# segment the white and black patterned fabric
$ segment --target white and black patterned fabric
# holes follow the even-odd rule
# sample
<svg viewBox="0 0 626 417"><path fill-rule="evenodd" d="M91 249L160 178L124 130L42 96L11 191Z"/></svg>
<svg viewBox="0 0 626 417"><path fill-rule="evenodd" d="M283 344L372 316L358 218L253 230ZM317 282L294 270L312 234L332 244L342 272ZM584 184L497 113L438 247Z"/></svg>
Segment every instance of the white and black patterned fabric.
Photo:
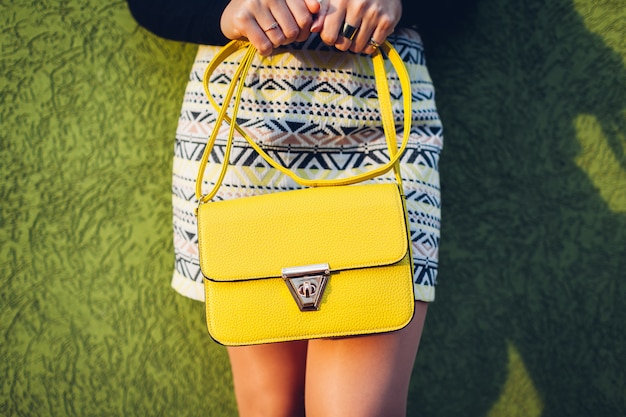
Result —
<svg viewBox="0 0 626 417"><path fill-rule="evenodd" d="M247 78L238 117L239 124L276 160L305 177L336 178L361 172L388 159L388 153L380 118L371 60L368 56L341 52L323 44L315 34L308 41L280 49L270 57L257 59ZM425 64L421 40L413 30L402 29L389 39L406 62L412 82L413 120L410 142L400 164L409 215L414 266L415 299L425 301L434 301L440 236L440 194L438 161L443 142L442 128L435 105L433 86ZM199 300L204 300L203 278L199 268L197 244L195 182L199 161L217 115L203 92L202 79L205 67L220 47L201 45L192 69L181 112L176 137L173 173L174 244L176 260L172 285L181 294ZM301 188L288 177L271 167L241 138L235 138L226 176L216 198L229 199ZM228 86L237 64L237 55L219 67L211 80L212 92L219 99ZM222 164L227 131L226 124L222 129L210 158L205 177L207 191ZM402 118L401 89L395 73L390 72L389 77L399 141L402 134ZM371 181L394 181L393 172ZM351 242L346 242L347 251Z"/></svg>

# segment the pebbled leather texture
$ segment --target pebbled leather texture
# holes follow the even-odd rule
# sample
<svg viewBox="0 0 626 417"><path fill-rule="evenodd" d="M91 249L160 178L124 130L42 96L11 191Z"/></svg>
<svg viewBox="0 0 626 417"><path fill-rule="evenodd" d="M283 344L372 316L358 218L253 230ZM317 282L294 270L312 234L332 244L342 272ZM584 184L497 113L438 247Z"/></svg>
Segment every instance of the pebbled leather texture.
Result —
<svg viewBox="0 0 626 417"><path fill-rule="evenodd" d="M384 332L400 329L409 322L413 315L414 301L411 266L404 205L397 183L314 188L201 204L198 214L200 260L205 282L207 322L210 334L217 341L226 345L239 345ZM281 268L328 262L331 274L318 311L300 312L281 276Z"/></svg>

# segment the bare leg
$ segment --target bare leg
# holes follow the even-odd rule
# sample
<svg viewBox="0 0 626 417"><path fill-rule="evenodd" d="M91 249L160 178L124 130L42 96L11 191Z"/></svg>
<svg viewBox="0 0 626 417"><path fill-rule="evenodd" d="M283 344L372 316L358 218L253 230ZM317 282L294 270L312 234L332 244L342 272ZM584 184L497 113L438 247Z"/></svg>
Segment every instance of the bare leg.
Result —
<svg viewBox="0 0 626 417"><path fill-rule="evenodd" d="M307 341L301 341L242 347L229 347L228 349L233 375L235 391L240 417L304 417L304 390L307 348Z"/></svg>
<svg viewBox="0 0 626 417"><path fill-rule="evenodd" d="M314 340L309 342L306 375L306 405L307 417L342 417L347 416L370 417L404 417L406 413L406 406L409 384L415 357L417 352L427 310L427 303L416 302L415 315L412 322L405 328L397 332L384 334L351 338Z"/></svg>

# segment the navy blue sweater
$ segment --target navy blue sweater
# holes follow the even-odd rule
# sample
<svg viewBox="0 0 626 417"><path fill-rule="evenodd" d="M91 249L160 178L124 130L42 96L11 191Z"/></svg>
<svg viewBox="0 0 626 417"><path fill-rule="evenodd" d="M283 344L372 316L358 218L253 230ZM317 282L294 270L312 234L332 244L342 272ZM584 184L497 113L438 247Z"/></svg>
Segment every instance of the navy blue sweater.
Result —
<svg viewBox="0 0 626 417"><path fill-rule="evenodd" d="M220 25L221 14L230 0L127 0L132 15L139 24L155 34L168 39L200 44L221 45L228 41L221 32ZM427 30L447 27L450 22L454 19L469 2L469 0L440 0L436 1L414 0L403 0L403 15L399 26L406 27L415 27L421 32Z"/></svg>

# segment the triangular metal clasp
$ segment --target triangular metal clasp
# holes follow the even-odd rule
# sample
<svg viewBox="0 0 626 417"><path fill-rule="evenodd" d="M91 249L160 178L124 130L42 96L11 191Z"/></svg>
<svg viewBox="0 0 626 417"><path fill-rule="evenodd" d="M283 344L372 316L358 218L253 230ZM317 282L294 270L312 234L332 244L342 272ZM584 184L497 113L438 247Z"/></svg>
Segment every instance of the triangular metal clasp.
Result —
<svg viewBox="0 0 626 417"><path fill-rule="evenodd" d="M314 311L319 310L320 303L330 274L330 269L328 264L316 264L312 265L284 268L282 270L282 276L290 291L293 297L301 311Z"/></svg>

